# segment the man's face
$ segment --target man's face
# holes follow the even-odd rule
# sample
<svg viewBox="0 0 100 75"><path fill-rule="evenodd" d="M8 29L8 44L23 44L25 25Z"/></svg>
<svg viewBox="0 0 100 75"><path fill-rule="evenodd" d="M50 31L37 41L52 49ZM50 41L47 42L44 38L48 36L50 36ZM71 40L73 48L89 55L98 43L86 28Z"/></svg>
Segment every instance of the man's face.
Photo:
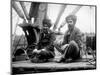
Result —
<svg viewBox="0 0 100 75"><path fill-rule="evenodd" d="M43 28L43 32L45 33L48 32L49 27L45 24Z"/></svg>
<svg viewBox="0 0 100 75"><path fill-rule="evenodd" d="M73 30L73 29L75 25L75 23L70 17L67 21L68 26L69 30Z"/></svg>
<svg viewBox="0 0 100 75"><path fill-rule="evenodd" d="M47 29L49 28L46 23L45 25L44 23L44 27L42 28Z"/></svg>

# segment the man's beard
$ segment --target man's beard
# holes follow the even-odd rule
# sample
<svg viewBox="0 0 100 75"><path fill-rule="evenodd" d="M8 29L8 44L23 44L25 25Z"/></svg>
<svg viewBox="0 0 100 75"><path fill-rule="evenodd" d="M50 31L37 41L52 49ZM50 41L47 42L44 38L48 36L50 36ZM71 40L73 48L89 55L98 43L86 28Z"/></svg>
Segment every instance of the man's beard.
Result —
<svg viewBox="0 0 100 75"><path fill-rule="evenodd" d="M69 31L73 31L74 27L75 26L71 26L69 25L68 27Z"/></svg>

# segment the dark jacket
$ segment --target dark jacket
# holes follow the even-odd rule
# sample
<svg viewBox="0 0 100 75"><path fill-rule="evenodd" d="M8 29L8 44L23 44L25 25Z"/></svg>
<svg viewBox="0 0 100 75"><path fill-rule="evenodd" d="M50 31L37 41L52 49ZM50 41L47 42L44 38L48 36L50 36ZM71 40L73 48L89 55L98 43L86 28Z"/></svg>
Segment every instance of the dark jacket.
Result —
<svg viewBox="0 0 100 75"><path fill-rule="evenodd" d="M74 41L77 43L80 48L82 44L82 33L79 29L75 27L73 31L71 33L69 30L65 32L63 43L63 44L67 44L71 41L73 40Z"/></svg>
<svg viewBox="0 0 100 75"><path fill-rule="evenodd" d="M40 50L41 49L45 47L51 46L53 43L55 39L54 33L53 33L49 30L45 30L45 33L43 30L40 35L39 46Z"/></svg>

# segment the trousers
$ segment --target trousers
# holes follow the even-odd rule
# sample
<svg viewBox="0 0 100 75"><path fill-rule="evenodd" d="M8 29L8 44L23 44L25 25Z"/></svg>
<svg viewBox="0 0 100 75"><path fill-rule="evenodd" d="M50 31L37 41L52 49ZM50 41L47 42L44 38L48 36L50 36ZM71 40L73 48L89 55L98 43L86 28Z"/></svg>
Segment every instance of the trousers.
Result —
<svg viewBox="0 0 100 75"><path fill-rule="evenodd" d="M74 41L70 41L68 46L64 49L64 52L63 57L66 59L72 58L70 59L74 60L81 58L80 57L80 50L77 43Z"/></svg>

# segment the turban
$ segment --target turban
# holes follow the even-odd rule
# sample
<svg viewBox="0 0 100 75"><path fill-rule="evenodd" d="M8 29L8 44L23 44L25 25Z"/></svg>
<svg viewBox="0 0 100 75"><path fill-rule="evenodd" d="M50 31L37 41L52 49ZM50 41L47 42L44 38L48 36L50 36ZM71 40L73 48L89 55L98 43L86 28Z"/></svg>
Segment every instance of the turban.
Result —
<svg viewBox="0 0 100 75"><path fill-rule="evenodd" d="M43 22L43 26L51 27L51 20L47 19L44 19Z"/></svg>

